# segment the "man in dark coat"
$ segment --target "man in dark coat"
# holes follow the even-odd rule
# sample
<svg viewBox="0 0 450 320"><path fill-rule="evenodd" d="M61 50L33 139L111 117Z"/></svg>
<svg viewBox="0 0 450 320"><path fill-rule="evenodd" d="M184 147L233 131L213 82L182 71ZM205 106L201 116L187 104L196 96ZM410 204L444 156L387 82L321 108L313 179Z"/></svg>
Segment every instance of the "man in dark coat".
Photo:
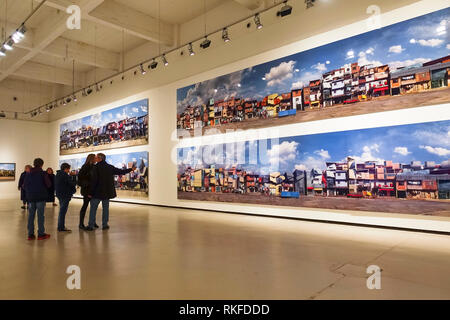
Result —
<svg viewBox="0 0 450 320"><path fill-rule="evenodd" d="M44 162L41 158L36 158L33 163L34 167L26 175L24 181L24 186L26 193L27 201L29 204L28 231L28 240L35 240L34 229L34 222L36 213L37 211L38 229L38 240L44 240L50 238L50 235L45 233L44 222L45 219L44 214L45 206L48 195L48 189L51 185L51 182L48 176L42 169Z"/></svg>
<svg viewBox="0 0 450 320"><path fill-rule="evenodd" d="M70 173L70 165L67 163L63 163L61 166L61 170L58 170L55 179L55 187L56 195L60 203L60 207L58 219L58 231L61 232L72 232L65 227L65 219L69 204L71 200L73 195L76 191L76 184L75 173Z"/></svg>
<svg viewBox="0 0 450 320"><path fill-rule="evenodd" d="M114 181L114 175L126 175L137 168L125 169L119 169L107 163L106 162L106 155L99 153L96 158L96 164L91 173L91 180L89 192L89 198L91 199L90 206L90 211L89 224L86 230L90 231L94 230L96 222L96 214L98 206L102 201L102 222L103 230L109 229L108 220L109 222L109 201L117 196Z"/></svg>
<svg viewBox="0 0 450 320"><path fill-rule="evenodd" d="M21 208L25 210L25 208L26 210L28 205L27 202L26 195L24 187L24 183L25 179L27 173L29 173L32 167L31 165L26 165L24 171L20 176L18 184L18 189L21 193L21 200L23 204Z"/></svg>
<svg viewBox="0 0 450 320"><path fill-rule="evenodd" d="M86 230L86 226L84 224L85 216L90 202L89 193L89 188L91 180L91 173L94 167L96 158L95 154L89 154L87 157L85 162L78 174L78 184L81 188L81 194L83 197L83 204L80 211L79 229ZM94 228L99 228L96 224Z"/></svg>

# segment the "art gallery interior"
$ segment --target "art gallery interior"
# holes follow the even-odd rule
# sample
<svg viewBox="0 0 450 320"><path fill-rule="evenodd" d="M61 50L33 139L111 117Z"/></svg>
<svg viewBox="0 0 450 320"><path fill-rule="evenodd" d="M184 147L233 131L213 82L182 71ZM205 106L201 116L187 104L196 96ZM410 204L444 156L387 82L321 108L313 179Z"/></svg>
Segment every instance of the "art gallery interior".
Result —
<svg viewBox="0 0 450 320"><path fill-rule="evenodd" d="M0 23L2 30L0 63L0 299L184 299L284 299L288 300L333 299L450 299L450 78L450 6L447 0L93 0L0 0ZM71 233L57 231L60 202L45 206L45 230L51 237L45 240L27 240L28 209L22 209L20 178L25 166L40 158L56 172L66 162L76 176L90 153L105 153L107 162L132 173L115 176L114 185L118 196L110 201L109 230L79 230L80 209L83 202L79 186L70 203L65 222ZM68 266L78 266L81 271L81 288L67 288ZM373 268L380 270L381 288L369 286ZM101 204L96 221L101 224Z"/></svg>

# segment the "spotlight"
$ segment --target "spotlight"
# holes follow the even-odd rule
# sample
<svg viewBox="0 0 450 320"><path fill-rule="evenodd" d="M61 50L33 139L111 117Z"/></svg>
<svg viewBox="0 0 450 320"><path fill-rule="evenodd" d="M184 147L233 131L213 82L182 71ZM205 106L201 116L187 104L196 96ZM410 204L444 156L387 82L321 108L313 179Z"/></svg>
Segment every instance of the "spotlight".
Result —
<svg viewBox="0 0 450 320"><path fill-rule="evenodd" d="M72 100L72 98L71 97L67 97L65 100L65 104L63 105L65 105L71 102Z"/></svg>
<svg viewBox="0 0 450 320"><path fill-rule="evenodd" d="M20 42L25 36L25 33L27 30L25 26L26 25L23 25L17 29L12 36L12 40L16 43Z"/></svg>
<svg viewBox="0 0 450 320"><path fill-rule="evenodd" d="M102 86L97 83L96 84L96 91L99 92L102 88Z"/></svg>
<svg viewBox="0 0 450 320"><path fill-rule="evenodd" d="M87 95L90 95L93 91L91 87L88 87L86 91Z"/></svg>
<svg viewBox="0 0 450 320"><path fill-rule="evenodd" d="M73 96L73 101L76 102L77 102L77 98L75 94Z"/></svg>
<svg viewBox="0 0 450 320"><path fill-rule="evenodd" d="M283 7L277 12L277 16L285 17L286 16L291 14L292 12L292 6L288 5L287 2L288 1L285 1Z"/></svg>
<svg viewBox="0 0 450 320"><path fill-rule="evenodd" d="M308 9L314 6L314 4L315 0L305 0L306 8L307 9Z"/></svg>
<svg viewBox="0 0 450 320"><path fill-rule="evenodd" d="M1 57L6 56L6 50L3 48L1 48L0 51L0 56L3 56Z"/></svg>
<svg viewBox="0 0 450 320"><path fill-rule="evenodd" d="M82 91L82 96L85 97L87 96L87 93L85 88L83 88Z"/></svg>
<svg viewBox="0 0 450 320"><path fill-rule="evenodd" d="M52 110L53 106L51 105L47 105L46 108L46 112L50 112Z"/></svg>
<svg viewBox="0 0 450 320"><path fill-rule="evenodd" d="M229 42L230 40L228 32L228 29L226 28L224 28L222 34L222 38L224 42Z"/></svg>
<svg viewBox="0 0 450 320"><path fill-rule="evenodd" d="M0 114L0 118L6 118L6 115L4 111L1 111Z"/></svg>
<svg viewBox="0 0 450 320"><path fill-rule="evenodd" d="M142 64L141 63L140 68L141 74L144 75L146 74L146 71L144 69Z"/></svg>
<svg viewBox="0 0 450 320"><path fill-rule="evenodd" d="M254 18L255 24L258 30L262 29L263 27L262 23L261 22L259 14L256 14Z"/></svg>
<svg viewBox="0 0 450 320"><path fill-rule="evenodd" d="M169 63L166 58L165 54L163 54L162 59L163 62L166 67L167 65L168 67Z"/></svg>
<svg viewBox="0 0 450 320"><path fill-rule="evenodd" d="M13 50L13 46L14 42L10 37L3 45L3 46L5 49L10 51Z"/></svg>
<svg viewBox="0 0 450 320"><path fill-rule="evenodd" d="M188 47L189 53L190 57L191 56L195 55L195 53L192 46L192 43L189 43Z"/></svg>
<svg viewBox="0 0 450 320"><path fill-rule="evenodd" d="M200 44L200 46L202 49L206 49L210 47L211 43L211 40L208 39L207 36L206 36L204 41Z"/></svg>
<svg viewBox="0 0 450 320"><path fill-rule="evenodd" d="M153 61L149 66L149 68L154 69L156 69L158 65L158 63L154 58Z"/></svg>

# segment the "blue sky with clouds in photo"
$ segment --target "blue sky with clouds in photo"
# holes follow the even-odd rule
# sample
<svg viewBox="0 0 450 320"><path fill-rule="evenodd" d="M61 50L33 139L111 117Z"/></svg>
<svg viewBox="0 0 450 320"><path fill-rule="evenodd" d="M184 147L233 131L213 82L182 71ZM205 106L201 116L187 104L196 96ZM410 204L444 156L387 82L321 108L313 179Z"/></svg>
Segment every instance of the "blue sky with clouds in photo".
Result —
<svg viewBox="0 0 450 320"><path fill-rule="evenodd" d="M70 131L74 131L79 129L83 126L91 126L97 128L105 125L111 122L123 120L129 118L138 117L143 116L148 114L148 99L144 99L139 101L108 110L72 121L65 123L61 124L60 129L60 133L68 129Z"/></svg>
<svg viewBox="0 0 450 320"><path fill-rule="evenodd" d="M11 163L0 163L0 170L14 170L15 168L15 164Z"/></svg>
<svg viewBox="0 0 450 320"><path fill-rule="evenodd" d="M347 156L353 157L358 164L365 161L376 161L380 164L385 160L408 164L412 161L433 161L437 164L450 165L450 121L434 122L346 131L282 138L269 141L265 140L247 142L243 144L225 145L186 148L178 150L178 162L180 171L184 166L199 167L206 167L210 164L214 164L218 167L224 167L237 166L248 171L265 174L277 171L284 171L291 172L295 169L306 170L317 168L323 170L327 161L332 162L344 161Z"/></svg>
<svg viewBox="0 0 450 320"><path fill-rule="evenodd" d="M270 94L290 92L291 89L300 88L309 81L319 79L323 73L339 68L346 64L357 62L361 65L380 65L389 64L392 71L400 67L408 67L421 64L450 54L450 44L448 32L450 32L450 8L439 11L336 42L229 74L179 89L177 93L177 110L179 114L187 105L197 105L207 102L211 97L217 100L235 97L240 97L252 99L260 99Z"/></svg>
<svg viewBox="0 0 450 320"><path fill-rule="evenodd" d="M148 152L144 152L125 153L117 154L110 154L106 153L106 162L118 168L121 168L131 162L136 162L138 169L141 164L142 159L146 167L148 167ZM60 165L65 162L70 164L72 170L77 170L81 168L85 161L85 157L81 158L75 158L63 160L60 160Z"/></svg>

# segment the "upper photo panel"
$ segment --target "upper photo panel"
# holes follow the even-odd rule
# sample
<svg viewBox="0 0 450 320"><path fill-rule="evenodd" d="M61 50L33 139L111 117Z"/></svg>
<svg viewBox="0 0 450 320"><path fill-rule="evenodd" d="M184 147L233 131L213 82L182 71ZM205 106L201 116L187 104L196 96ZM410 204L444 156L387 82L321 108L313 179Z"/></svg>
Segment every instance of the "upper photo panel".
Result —
<svg viewBox="0 0 450 320"><path fill-rule="evenodd" d="M139 101L108 110L65 123L61 124L60 129L60 155L66 155L99 151L148 144L148 99L144 99Z"/></svg>
<svg viewBox="0 0 450 320"><path fill-rule="evenodd" d="M235 129L252 129L325 119L438 104L450 102L450 44L448 34L450 15L450 8L439 11L306 51L192 85L177 90L177 121L178 137L182 138L211 133L225 132Z"/></svg>

